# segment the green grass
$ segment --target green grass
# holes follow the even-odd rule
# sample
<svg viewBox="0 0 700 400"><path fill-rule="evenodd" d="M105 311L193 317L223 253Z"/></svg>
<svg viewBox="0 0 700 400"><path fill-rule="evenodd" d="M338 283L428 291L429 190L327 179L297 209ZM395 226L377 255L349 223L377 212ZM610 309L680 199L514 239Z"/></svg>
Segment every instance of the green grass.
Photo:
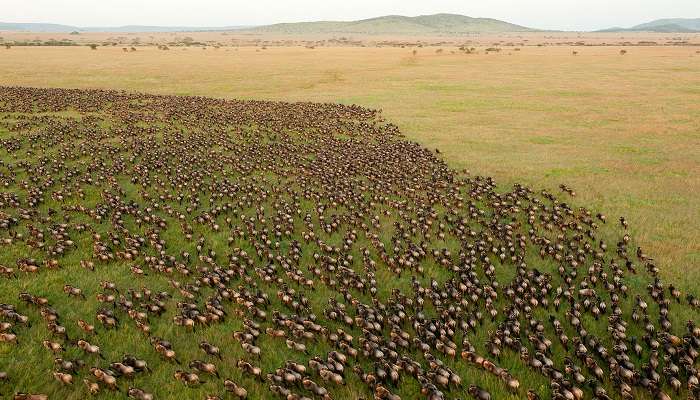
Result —
<svg viewBox="0 0 700 400"><path fill-rule="evenodd" d="M574 58L567 47L525 48L516 55L435 55L433 49L420 49L414 58L408 49L309 49L271 48L261 53L245 48L235 51L162 52L147 48L125 55L120 49L44 48L11 49L0 58L0 83L14 85L116 88L162 93L284 100L310 100L360 104L383 109L385 117L399 125L406 136L430 149L441 149L440 156L452 167L495 177L500 191L509 190L515 181L527 184L537 191L544 187L555 193L560 183L566 183L578 192L570 203L605 212L613 222L621 214L628 218L635 241L654 257L665 282L674 282L685 291L697 291L700 255L696 223L700 208L698 192L698 126L697 94L688 88L697 86L697 60L686 47L635 48L622 60L614 48L587 48ZM89 278L77 265L80 257L72 254L65 271L45 282L43 276L25 288L48 294L55 292L62 309L67 303L60 293L64 278L85 280L84 288L95 294L98 277ZM31 343L22 343L22 351L32 355L30 361L41 367L23 382L36 382L26 389L42 389L42 383L66 397L69 393L50 382L47 370L51 358ZM170 386L174 366L160 365L154 377L138 381L138 385L153 383L149 388L183 392L180 386ZM223 371L238 376L230 361L242 354L239 345L229 342L230 331L223 335L210 332L231 352ZM123 267L101 271L127 287L141 285L127 277ZM499 386L467 367L458 367L460 374L498 391ZM515 370L523 379L543 387L541 393L546 394L547 381L523 368ZM697 318L697 314L673 305L672 314L680 320ZM17 283L7 283L5 301L16 302ZM86 203L94 206L100 199L99 189L86 190ZM602 229L611 244L619 240L619 232L608 225ZM18 249L2 253L10 263L27 249ZM32 328L31 340L41 340L47 335L41 328ZM85 306L84 318L94 318L95 301ZM149 276L148 287L167 287L167 283ZM14 154L15 160L36 161L36 155ZM136 347L155 363L159 358L148 353L150 346ZM137 189L120 181L129 196L138 196ZM202 398L209 387L188 392L195 398ZM168 317L164 317L162 333L170 334ZM7 138L9 128L0 125L0 138ZM327 71L337 71L344 79L334 79ZM123 348L118 346L108 351L116 357ZM274 360L265 362L266 368L275 368ZM115 127L103 120L102 130ZM178 238L177 230L168 235L168 240ZM395 286L405 288L408 282L396 281ZM27 179L29 174L22 172L15 179ZM647 283L642 280L635 283L638 290ZM0 344L6 355L13 349ZM0 370L9 369L2 358ZM389 240L392 234L388 229L383 240ZM187 357L198 354L185 348ZM187 335L177 342L186 346ZM84 234L83 246L91 240ZM393 276L384 272L382 280ZM322 304L323 297L312 302Z"/></svg>
<svg viewBox="0 0 700 400"><path fill-rule="evenodd" d="M1 191L18 194L24 202L30 192L18 183L37 175L42 183L49 176L33 173L45 156L52 176L67 178L66 185L55 182L44 189L44 202L36 208L40 216L47 218L51 208L59 214L50 219L23 221L17 227L0 232L0 237L9 237L10 232L21 233L26 239L30 226L45 230L45 247L56 243L50 232L63 217L70 217L67 233L76 245L60 258L48 255L47 250L30 247L29 242L17 240L0 251L0 265L15 266L17 258L58 259L61 269L34 274L18 273L16 278L0 278L0 303L18 304L18 294L24 291L47 298L72 340L85 335L76 328L76 319L83 319L98 326L98 335L86 339L102 347L105 360L118 361L125 352L147 360L153 371L131 381L120 379L122 392L102 393L99 398L122 399L128 386L139 386L161 398L203 399L207 394L223 394L222 382L211 375L202 378L208 382L189 389L171 378L176 369L187 369L188 361L208 358L196 347L200 340L207 340L222 348L223 361L213 360L222 375L248 388L250 399L270 398L267 385L243 375L235 365L237 359L250 359L230 335L243 327L242 316L249 317L245 308L234 303L224 303L229 316L221 323L198 327L194 333L173 325L177 302L185 300L170 283L197 284L196 278L159 273L145 263L145 256L158 256L149 240L135 260L96 263L96 272L88 272L80 267L80 260L95 260L90 232L76 232L73 224L88 224L106 240L110 232L122 236L109 219L99 224L94 214L60 211L66 205L81 205L97 211L109 198L104 193L118 194L123 202L136 202L141 210L153 206L151 213L167 221L167 229L136 223L136 216L126 213L122 215L123 227L129 234L145 237L154 231L167 243L165 253L182 261L181 252L196 254L196 238L205 237L205 249L214 249L218 265L225 265L234 248L240 248L254 256L252 267L263 267L269 262L257 256L254 236L241 220L244 217L264 216L264 223L258 217L254 228L275 231L277 211L293 212L292 236L281 236L279 250L267 249L274 254L289 256L291 240L302 240L300 232L308 229L302 220L306 214L311 215L319 238L326 244L340 248L348 225L341 223L342 231L327 233L320 229L318 203L326 204L325 221L333 216L349 217L354 211L348 205L330 204L339 195L317 183L302 187L298 178L300 164L309 169L314 164L329 173L336 170L318 158L344 160L346 167L357 168L353 187L372 185L371 169L347 156L355 152L362 155L369 147L397 145L401 139L391 137L378 141L357 128L338 126L340 120L320 111L305 120L332 127L324 136L297 127L292 121L285 128L285 135L272 131L279 130L278 123L255 115L266 115L269 105L261 105L241 120L229 119L213 131L212 125L201 122L217 117L217 107L200 104L201 120L192 120L186 113L167 118L162 110L189 105L176 99L141 98L132 103L140 106L127 118L122 112L129 102L104 104L99 113L80 110L44 112L45 105L37 100L35 113L7 113L9 104L20 104L9 93L0 110L0 138L19 140L20 150L0 149L0 158L8 166L23 160L31 166L29 171L15 170L14 182ZM81 380L89 374L84 370L77 374L75 387L62 387L50 375L54 356L40 346L43 339L51 338L36 306L18 305L20 312L30 317L32 327L18 327L19 345L0 344L0 370L12 375L9 384L0 384L2 394L19 391L49 393L52 398L81 399L88 396ZM103 279L114 282L123 294L146 287L154 292L166 291L174 295L162 317L151 316L151 332L172 342L182 366L163 361L125 313L116 309L121 326L117 330L106 330L94 318L99 305L95 296ZM434 204L435 219L430 230L405 237L399 234L395 223L409 224L420 216L416 208L399 215L395 206L381 202L369 208L361 220L369 225L371 216L392 212L379 218L381 226L370 230L386 246L388 257L402 257L406 241L394 248L396 240L427 243L429 251L450 249L453 259L467 242L453 236L455 223L446 223L447 238L437 240L438 225L449 212L450 207ZM521 380L521 391L507 394L503 382L458 358L439 356L451 370L460 375L466 386L445 391L452 397L466 397L465 387L475 383L492 393L493 398L522 398L528 388L547 398L550 395L548 379L522 364L516 352L507 349L496 363ZM439 187L419 191L419 197L408 197L408 187L434 182L426 172L440 167L440 161L417 156L414 162L390 154L373 173L397 167L402 184L385 193L376 188L372 192L385 195L387 200L412 204L430 193L443 193ZM363 269L361 248L370 248L371 258L377 261L377 299L385 304L395 290L412 295L411 272L395 273L381 260L379 251L358 228L358 241L340 254L351 254L355 261L349 266L357 275L368 278ZM308 266L319 265L312 254L325 251L314 243L304 243L299 266L307 278L316 279L316 291L306 290L281 274L284 283L309 297L310 311L320 317L319 322L331 329L341 327L358 338L363 335L359 328L323 318L330 297L343 302L341 294L311 275ZM466 224L479 234L495 234L485 221L526 224L523 214L496 215L493 203L496 193L504 195L513 189L507 183L488 193L486 198L469 195L475 184L459 183L459 194L484 212L484 219L472 218ZM264 350L261 360L251 359L267 373L279 368L287 358L306 364L310 356L287 349L282 341L263 334L256 343ZM467 336L479 353L487 354L486 342L503 321L503 307L509 304L501 290L495 305L500 313L494 322L487 316L475 332L458 332L453 341L458 344ZM247 285L239 278L229 286L234 291L254 284L271 298L268 315L275 309L287 313L293 312L277 299L278 286L264 282L251 269L248 274L252 279ZM372 397L372 391L354 373L347 371L347 386L326 385L336 398ZM538 257L538 246L529 243L523 261L541 271L550 273L555 287L563 282L557 271L558 262ZM425 274L416 278L424 287L434 280L441 285L456 276L430 257L420 262ZM560 311L535 309L534 316L545 322L545 334L555 341L551 357L561 367L566 350L556 341L552 327L546 323L549 314L565 322L564 307ZM174 178L189 186L201 182L195 193L201 199L187 212L189 202L160 201L158 197L179 194L181 190L166 183ZM650 302L650 315L658 314L658 306L644 292L650 278L639 263L639 274L624 276L632 294L640 294ZM698 320L698 312L685 304L669 306L674 333L682 335L685 320ZM495 278L503 286L517 281L515 265L497 260L498 253L487 250L494 263ZM226 179L258 188L221 198L210 196L216 192L209 187ZM610 172L592 169L588 165L552 170L553 177L564 181L581 175L606 174ZM602 339L606 346L613 345L604 319L596 321L587 312L581 318L589 331ZM420 388L418 380L405 375L400 385L390 389L405 399L415 398ZM613 249L622 232L615 227L614 217L595 234ZM268 170L261 165L242 170L260 152L282 151L282 145L295 149L283 156L268 158ZM84 355L66 339L64 358L82 358L88 365L106 367L107 361ZM114 175L114 185L107 184L108 170L87 172L90 161L104 160L107 169L127 162L127 168ZM305 342L311 354L324 356L333 346L325 340ZM67 282L84 290L88 300L70 299L61 290ZM194 240L186 240L180 222L165 207L184 214L186 223L192 226ZM228 244L227 216L247 235ZM196 219L226 204L237 204L208 223ZM654 203L628 195L617 200L640 208L654 207ZM276 109L278 118L286 119L308 111L291 109L289 104ZM61 202L49 196L53 191L72 188L74 195ZM203 285L194 301L200 306L215 291ZM358 302L372 304L373 296L356 290L349 291ZM438 318L438 307L426 299L424 312L427 318ZM137 278L128 270L134 264L143 265L149 275ZM634 295L620 302L625 316L630 317ZM637 147L620 147L619 152L634 155L647 153ZM294 198L310 187L322 196ZM480 262L475 272L481 282L489 281ZM33 137L46 143L27 155ZM362 204L377 202L369 191L362 193ZM483 300L473 303L467 309L485 312ZM631 323L628 334L640 336L642 327ZM577 198L562 199L572 203L572 210L586 204ZM77 177L101 179L102 184L88 185ZM373 366L366 356L356 362L367 370ZM424 364L423 357L414 350L404 353ZM149 167L149 173L136 173L131 169L137 165ZM679 234L671 223L661 228L669 230L667 237ZM6 206L0 211L17 216L18 208ZM607 379L603 384L615 399L616 391ZM579 333L566 324L566 333L571 339ZM685 292L693 282L675 281ZM414 337L418 333L406 323L402 327ZM632 360L637 366L646 361L647 355ZM14 126L18 120L30 123L19 130ZM145 151L131 152L129 146L144 146ZM84 198L75 197L75 188L83 188ZM225 228L219 232L212 231L213 222ZM190 263L190 268L203 266L202 260ZM349 302L347 305L351 316L358 312ZM79 108L83 104L76 100L65 102ZM648 398L641 389L634 393L639 398ZM285 175L272 166L287 166ZM99 152L109 145L116 153ZM535 353L525 335L523 344ZM74 169L78 174L68 178L65 173ZM554 232L541 234L555 241ZM125 243L114 245L113 252L123 248ZM428 167L408 174L409 168ZM610 294L599 288L606 302ZM221 157L233 157L239 162L226 161ZM633 226L631 231L637 237L640 229ZM564 230L567 239L576 232ZM450 171L459 180L467 177ZM582 217L577 211L569 220ZM497 238L496 247L506 244ZM266 328L270 321L259 320Z"/></svg>

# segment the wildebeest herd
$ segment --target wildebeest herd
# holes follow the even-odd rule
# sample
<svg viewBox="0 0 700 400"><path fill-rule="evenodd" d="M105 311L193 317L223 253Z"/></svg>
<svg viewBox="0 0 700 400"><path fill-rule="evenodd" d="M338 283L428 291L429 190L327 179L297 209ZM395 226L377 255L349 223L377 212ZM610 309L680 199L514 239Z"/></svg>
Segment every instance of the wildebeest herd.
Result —
<svg viewBox="0 0 700 400"><path fill-rule="evenodd" d="M451 169L431 151L407 140L376 111L346 105L221 100L195 97L156 96L118 92L2 87L0 97L0 395L15 399L152 398L407 399L635 399L699 398L698 352L700 348L699 300L662 281L653 260L631 238L626 221L573 205L575 192L563 184L560 192L536 191L523 185L501 188L491 179Z"/></svg>

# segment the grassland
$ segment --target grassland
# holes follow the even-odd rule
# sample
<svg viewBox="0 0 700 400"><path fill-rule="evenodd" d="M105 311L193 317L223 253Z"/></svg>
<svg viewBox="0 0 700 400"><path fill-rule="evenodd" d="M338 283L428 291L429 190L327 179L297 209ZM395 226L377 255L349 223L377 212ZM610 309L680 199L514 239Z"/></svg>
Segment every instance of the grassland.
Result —
<svg viewBox="0 0 700 400"><path fill-rule="evenodd" d="M115 365L126 352L148 363L151 368L128 377L117 374L118 393L103 385L98 398L121 399L129 386L141 388L161 399L236 398L222 391L225 377L246 388L249 399L301 399L312 394L284 369L289 361L306 366L303 377L321 384L331 395L317 398L395 400L386 391L414 400L421 389L430 399L461 398L485 388L495 400L538 395L544 398L576 392L579 400L595 389L608 391L611 398L662 398L653 386L672 394L669 377L681 378L677 397L695 393L700 330L694 329L700 306L669 285L655 280L653 262L635 250L638 243L612 219L604 225L597 209L571 208L571 193L546 194L521 186L503 188L484 178L451 169L431 150L404 140L372 110L333 104L220 101L202 97L163 97L115 92L0 87L1 192L0 317L2 325L0 371L9 373L0 383L3 392L47 393L50 398L83 399L89 395L81 380L94 381L90 367L119 370ZM613 361L638 374L649 374L643 365L660 360L664 379L642 388L642 379L623 378L636 388L623 391L606 376L619 378L623 369L608 367ZM194 359L215 364L220 374L198 374L204 382L185 386L174 377L178 370L193 371ZM341 381L329 381L319 371L339 370L330 351L352 352L359 354L346 361ZM205 354L197 346L202 339L221 348L220 357ZM263 368L260 380L240 367L239 359ZM80 337L100 346L93 355L76 346ZM50 373L60 370L75 383L61 386ZM53 357L86 364L77 368L58 367ZM579 381L562 392L564 381L558 370ZM176 353L169 358L158 345L165 340ZM273 390L290 390L299 396L272 396ZM395 381L379 375L390 368L399 375ZM304 345L304 350L288 348L285 338ZM41 345L44 339L62 348L53 352ZM332 338L338 327L353 337ZM79 327L80 319L96 326L94 330ZM566 370L581 367L580 379ZM597 364L606 370L593 379ZM116 325L99 318L114 315ZM245 345L253 345L259 354L247 352ZM668 373L672 361L680 372ZM660 341L656 356L651 342ZM368 380L355 367L373 375ZM77 287L81 295L68 296Z"/></svg>
<svg viewBox="0 0 700 400"><path fill-rule="evenodd" d="M593 205L613 217L626 216L643 249L654 256L663 276L693 288L700 277L700 235L696 226L700 218L700 56L693 47L633 47L622 57L618 47L527 47L509 47L497 54L464 55L449 47L437 55L434 47L418 49L414 57L410 48L319 48L312 50L297 47L180 49L165 51L141 47L135 52L125 53L119 48L14 48L0 53L0 84L51 87L113 88L157 93L255 99L304 100L360 104L383 109L386 118L399 125L406 137L439 151L451 166L495 177L503 188L517 182L554 190L561 182L572 186L577 192L575 203ZM574 39L553 36L537 38L538 42L573 41Z"/></svg>

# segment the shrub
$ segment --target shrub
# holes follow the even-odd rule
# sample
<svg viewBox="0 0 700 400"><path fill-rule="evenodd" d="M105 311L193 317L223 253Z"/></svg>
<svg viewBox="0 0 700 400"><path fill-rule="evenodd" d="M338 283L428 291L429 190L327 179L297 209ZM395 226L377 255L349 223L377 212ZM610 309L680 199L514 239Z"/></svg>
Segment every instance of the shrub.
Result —
<svg viewBox="0 0 700 400"><path fill-rule="evenodd" d="M92 49L90 50L96 50L98 46L97 44L91 44L87 45Z"/></svg>

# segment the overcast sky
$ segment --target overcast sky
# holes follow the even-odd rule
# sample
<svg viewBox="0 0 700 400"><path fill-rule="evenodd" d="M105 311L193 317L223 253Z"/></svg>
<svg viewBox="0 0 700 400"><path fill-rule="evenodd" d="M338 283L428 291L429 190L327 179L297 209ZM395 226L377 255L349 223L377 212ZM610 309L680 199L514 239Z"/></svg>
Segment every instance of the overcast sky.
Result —
<svg viewBox="0 0 700 400"><path fill-rule="evenodd" d="M543 29L590 30L618 26L626 27L658 18L671 18L675 17L700 18L700 0L452 0L201 0L0 0L0 22L47 22L81 26L155 25L192 26L258 25L280 22L292 22L318 20L351 20L393 14L412 16L445 12L462 14L475 17L491 17L526 26Z"/></svg>

